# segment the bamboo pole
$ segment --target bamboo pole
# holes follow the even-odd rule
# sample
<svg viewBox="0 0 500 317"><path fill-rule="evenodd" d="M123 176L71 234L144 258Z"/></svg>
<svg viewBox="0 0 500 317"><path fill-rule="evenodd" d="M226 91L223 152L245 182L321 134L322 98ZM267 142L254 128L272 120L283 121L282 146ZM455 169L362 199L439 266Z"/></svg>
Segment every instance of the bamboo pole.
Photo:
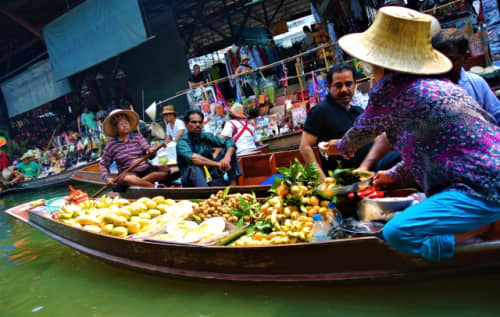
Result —
<svg viewBox="0 0 500 317"><path fill-rule="evenodd" d="M422 11L422 12L427 14L432 13L436 10L447 7L460 2L462 2L465 0L456 0L451 2L435 7Z"/></svg>
<svg viewBox="0 0 500 317"><path fill-rule="evenodd" d="M235 79L235 78L261 71L278 66L280 66L282 62L287 63L292 61L299 57L312 53L323 48L329 47L335 44L335 43L331 44L325 44L309 50L287 58L274 62L270 64L255 68L239 74L236 74L215 80L205 83L206 86L210 86L222 82ZM180 94L191 89L185 89L177 92L176 94Z"/></svg>

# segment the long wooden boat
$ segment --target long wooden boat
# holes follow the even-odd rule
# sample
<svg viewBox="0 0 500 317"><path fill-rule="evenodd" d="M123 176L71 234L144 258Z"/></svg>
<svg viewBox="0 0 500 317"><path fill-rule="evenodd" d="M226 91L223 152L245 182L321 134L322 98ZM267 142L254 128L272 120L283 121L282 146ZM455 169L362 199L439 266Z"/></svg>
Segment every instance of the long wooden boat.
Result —
<svg viewBox="0 0 500 317"><path fill-rule="evenodd" d="M299 159L303 164L304 160L298 150L292 150L272 153L262 153L238 157L243 174L238 180L239 186L233 186L230 192L250 193L254 192L259 197L267 197L270 185L259 185L273 175L277 173L276 167L288 167L293 163L295 158ZM223 187L183 188L167 188L155 189L136 187L129 187L119 194L122 196L133 199L141 197L152 197L159 195L174 199L207 198L223 189ZM82 169L70 178L74 181L95 184L103 186L104 183L99 172L99 164L95 164ZM315 155L319 156L317 150Z"/></svg>
<svg viewBox="0 0 500 317"><path fill-rule="evenodd" d="M293 150L298 149L302 133L300 132L294 132L270 138L263 141L264 144L269 145L269 151L273 153L274 152Z"/></svg>
<svg viewBox="0 0 500 317"><path fill-rule="evenodd" d="M397 279L417 279L425 277L440 277L446 275L497 271L500 266L500 240L478 242L457 247L455 257L437 263L432 263L417 257L398 253L377 237L366 237L343 239L322 242L270 246L248 247L203 246L195 245L151 242L119 238L90 232L72 227L31 211L29 203L10 208L6 213L27 224L58 241L83 253L116 264L157 274L194 278L239 281L266 282L329 282L352 281L373 281Z"/></svg>
<svg viewBox="0 0 500 317"><path fill-rule="evenodd" d="M28 181L18 183L13 187L5 189L0 192L0 196L6 195L6 194L14 192L31 190L48 188L49 187L68 185L71 181L71 177L77 173L81 169L98 164L98 161L91 161L93 162L86 163L82 165L72 167L65 170L60 173Z"/></svg>

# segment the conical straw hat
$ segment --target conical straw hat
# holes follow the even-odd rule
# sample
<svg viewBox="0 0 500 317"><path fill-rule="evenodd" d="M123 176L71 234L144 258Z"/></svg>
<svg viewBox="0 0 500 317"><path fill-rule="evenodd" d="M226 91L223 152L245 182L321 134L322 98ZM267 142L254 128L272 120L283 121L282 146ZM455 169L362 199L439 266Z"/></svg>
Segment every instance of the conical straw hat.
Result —
<svg viewBox="0 0 500 317"><path fill-rule="evenodd" d="M153 122L156 120L157 104L155 100L149 107L145 109L145 113L150 117Z"/></svg>
<svg viewBox="0 0 500 317"><path fill-rule="evenodd" d="M404 73L428 75L445 73L451 70L452 64L450 60L432 47L430 34L431 28L431 20L428 15L406 8L394 6L380 8L372 25L363 33L349 34L340 38L339 44L348 54L365 62L391 70Z"/></svg>

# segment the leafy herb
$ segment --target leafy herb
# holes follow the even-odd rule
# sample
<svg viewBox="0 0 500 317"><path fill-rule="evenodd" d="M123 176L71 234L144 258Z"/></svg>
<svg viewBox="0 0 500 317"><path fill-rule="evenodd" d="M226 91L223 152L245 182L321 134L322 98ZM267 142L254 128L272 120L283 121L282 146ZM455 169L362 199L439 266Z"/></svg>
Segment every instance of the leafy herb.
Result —
<svg viewBox="0 0 500 317"><path fill-rule="evenodd" d="M291 184L293 183L300 182L314 186L319 183L320 176L319 172L316 167L312 164L306 167L303 166L297 158L295 158L294 163L288 168L281 167L277 169L285 181ZM278 187L283 180L275 178L275 182L271 189L274 190Z"/></svg>
<svg viewBox="0 0 500 317"><path fill-rule="evenodd" d="M271 221L270 221L261 220L257 221L254 228L255 228L255 230L265 233L269 233L272 231L273 227Z"/></svg>
<svg viewBox="0 0 500 317"><path fill-rule="evenodd" d="M230 190L231 186L227 186L224 190L222 194L222 201L224 202L226 197Z"/></svg>
<svg viewBox="0 0 500 317"><path fill-rule="evenodd" d="M232 208L230 212L235 216L239 218L238 224L238 228L239 228L243 225L244 217L247 216L251 217L255 214L259 212L261 207L260 203L256 200L255 195L254 196L253 203L249 203L242 198L240 198L239 203L239 209Z"/></svg>

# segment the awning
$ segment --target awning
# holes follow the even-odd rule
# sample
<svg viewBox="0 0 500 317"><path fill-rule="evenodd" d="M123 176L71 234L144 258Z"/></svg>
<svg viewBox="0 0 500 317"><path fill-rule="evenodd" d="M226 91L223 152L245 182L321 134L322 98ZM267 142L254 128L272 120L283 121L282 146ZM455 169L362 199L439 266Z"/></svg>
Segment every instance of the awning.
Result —
<svg viewBox="0 0 500 317"><path fill-rule="evenodd" d="M55 82L50 62L46 59L35 64L22 73L0 84L4 98L6 102L9 118L38 107L71 92L71 88L68 80L66 78Z"/></svg>
<svg viewBox="0 0 500 317"><path fill-rule="evenodd" d="M139 6L138 0L87 0L70 11L47 25L43 29L44 38L53 70L55 79L65 78L106 60L140 44L148 40Z"/></svg>

